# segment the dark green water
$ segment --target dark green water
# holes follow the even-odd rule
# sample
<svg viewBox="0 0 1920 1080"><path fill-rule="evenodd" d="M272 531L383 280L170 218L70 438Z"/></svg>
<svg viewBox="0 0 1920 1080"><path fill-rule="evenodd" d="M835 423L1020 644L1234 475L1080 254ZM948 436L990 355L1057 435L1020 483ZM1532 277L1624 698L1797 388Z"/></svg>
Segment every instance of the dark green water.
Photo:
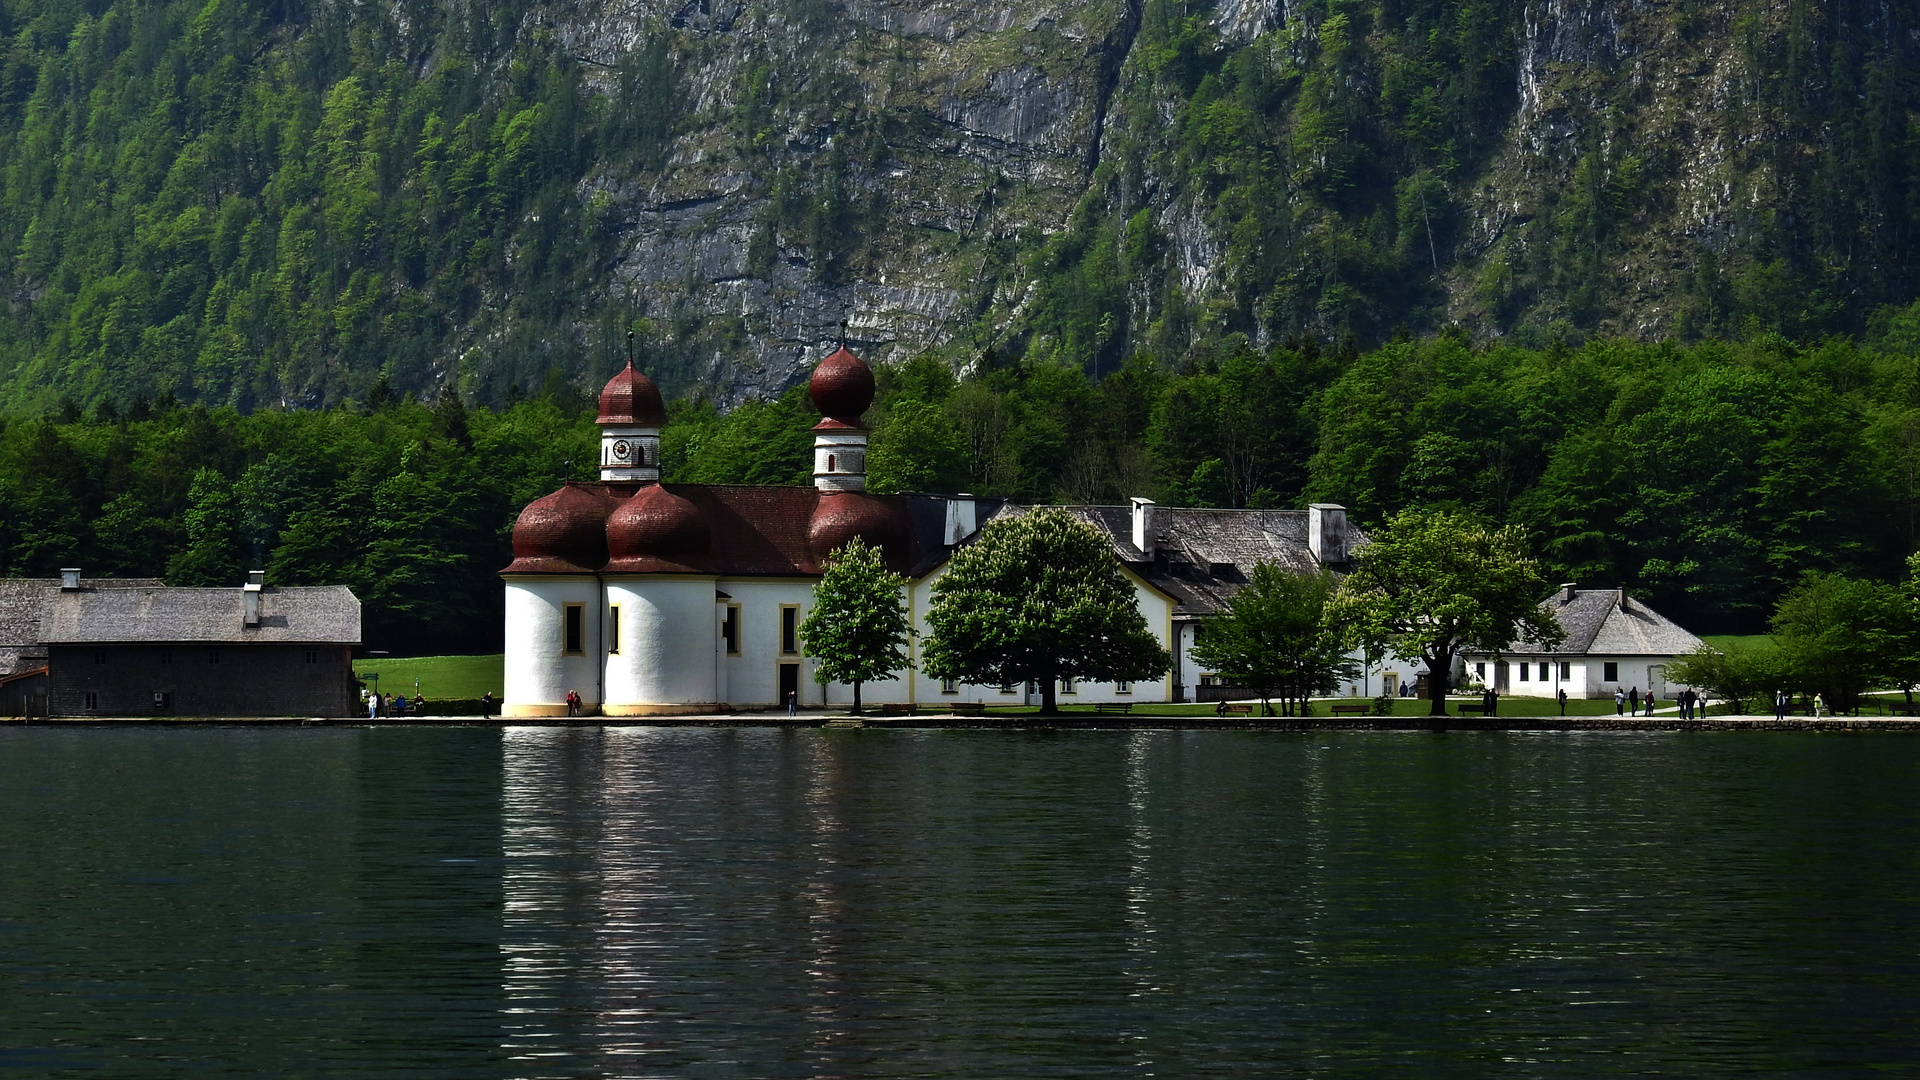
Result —
<svg viewBox="0 0 1920 1080"><path fill-rule="evenodd" d="M0 1076L872 1077L1205 1076L1851 1076L1920 1070L1920 739L1897 736L925 732L479 729L0 731Z"/></svg>

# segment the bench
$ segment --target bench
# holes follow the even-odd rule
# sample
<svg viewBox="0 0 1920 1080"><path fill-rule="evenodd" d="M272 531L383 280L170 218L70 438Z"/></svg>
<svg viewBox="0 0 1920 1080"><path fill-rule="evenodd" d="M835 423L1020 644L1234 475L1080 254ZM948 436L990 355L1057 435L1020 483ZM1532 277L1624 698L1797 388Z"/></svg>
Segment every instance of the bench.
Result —
<svg viewBox="0 0 1920 1080"><path fill-rule="evenodd" d="M1255 707L1249 703L1232 703L1223 701L1216 706L1216 715L1243 714L1250 715Z"/></svg>
<svg viewBox="0 0 1920 1080"><path fill-rule="evenodd" d="M1487 707L1482 703L1451 703L1457 712L1461 714L1475 713L1485 715Z"/></svg>
<svg viewBox="0 0 1920 1080"><path fill-rule="evenodd" d="M1332 715L1365 715L1369 709L1368 705L1354 704L1332 704L1331 709Z"/></svg>
<svg viewBox="0 0 1920 1080"><path fill-rule="evenodd" d="M1130 714L1132 703L1118 702L1109 702L1107 703L1095 703L1094 710L1096 714Z"/></svg>
<svg viewBox="0 0 1920 1080"><path fill-rule="evenodd" d="M912 716L917 715L917 705L912 703L883 703L881 707L882 714L888 716Z"/></svg>
<svg viewBox="0 0 1920 1080"><path fill-rule="evenodd" d="M951 705L950 710L954 715L986 715L986 704L982 702L956 702Z"/></svg>

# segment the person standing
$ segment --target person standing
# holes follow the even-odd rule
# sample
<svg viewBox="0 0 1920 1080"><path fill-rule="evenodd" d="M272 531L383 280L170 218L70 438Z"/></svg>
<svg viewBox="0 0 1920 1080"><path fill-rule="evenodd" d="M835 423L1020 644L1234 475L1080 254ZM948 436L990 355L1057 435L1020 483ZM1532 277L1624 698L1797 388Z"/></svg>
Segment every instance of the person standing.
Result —
<svg viewBox="0 0 1920 1080"><path fill-rule="evenodd" d="M1814 714L1815 718L1824 718L1826 714L1826 706L1823 694L1817 692L1814 697Z"/></svg>
<svg viewBox="0 0 1920 1080"><path fill-rule="evenodd" d="M1568 697L1566 690L1563 686L1558 691L1557 695L1560 713L1563 718L1566 714L1566 709Z"/></svg>
<svg viewBox="0 0 1920 1080"><path fill-rule="evenodd" d="M483 694L481 701L483 720L490 719L493 709L493 696L489 690Z"/></svg>
<svg viewBox="0 0 1920 1080"><path fill-rule="evenodd" d="M369 694L366 700L367 714L369 719L377 719L379 711L379 699L377 695Z"/></svg>
<svg viewBox="0 0 1920 1080"><path fill-rule="evenodd" d="M1774 719L1784 721L1788 700L1786 692L1782 689L1777 689L1774 698Z"/></svg>
<svg viewBox="0 0 1920 1080"><path fill-rule="evenodd" d="M1631 715L1635 716L1639 716L1640 694L1636 685L1629 690L1627 699L1631 709Z"/></svg>
<svg viewBox="0 0 1920 1080"><path fill-rule="evenodd" d="M1626 698L1624 689L1616 688L1615 698L1616 704L1616 715L1624 715L1624 711Z"/></svg>

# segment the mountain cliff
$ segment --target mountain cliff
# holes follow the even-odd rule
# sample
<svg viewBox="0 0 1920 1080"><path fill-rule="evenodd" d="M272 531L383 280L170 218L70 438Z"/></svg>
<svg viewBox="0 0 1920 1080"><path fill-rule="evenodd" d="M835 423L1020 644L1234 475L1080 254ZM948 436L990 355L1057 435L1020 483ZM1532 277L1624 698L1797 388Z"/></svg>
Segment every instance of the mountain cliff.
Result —
<svg viewBox="0 0 1920 1080"><path fill-rule="evenodd" d="M1858 331L1880 306L1911 301L1914 224L1920 215L1916 13L1902 4L1612 0L1216 0L1010 0L992 5L861 0L646 0L484 4L0 0L0 405L16 410L165 394L244 407L329 405L389 388L433 398L449 387L494 404L534 390L597 387L629 346L671 392L702 391L724 404L778 393L842 334L879 361L930 353L962 371L1022 358L1109 373L1139 354L1176 367L1293 339L1375 341L1452 326L1537 346L1595 335L1689 339L1775 329L1792 337Z"/></svg>

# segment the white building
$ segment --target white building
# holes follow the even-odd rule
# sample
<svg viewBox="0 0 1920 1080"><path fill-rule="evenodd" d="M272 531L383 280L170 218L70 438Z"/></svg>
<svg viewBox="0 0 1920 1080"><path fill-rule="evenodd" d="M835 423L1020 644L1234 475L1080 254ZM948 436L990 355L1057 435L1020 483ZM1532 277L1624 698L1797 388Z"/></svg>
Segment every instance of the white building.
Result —
<svg viewBox="0 0 1920 1080"><path fill-rule="evenodd" d="M844 347L821 362L808 389L823 418L816 427L814 487L660 484L658 438L666 417L657 388L629 364L600 395L601 481L571 484L525 507L512 533L515 559L502 573L506 591L505 716L562 716L569 691L578 694L588 715L641 716L777 707L792 693L801 705L851 704L851 686L817 684L798 635L826 556L856 535L881 548L891 568L907 577L909 618L921 636L908 646L912 656L927 633L931 591L956 546L969 541L985 521L1029 509L965 495L868 495L865 490L866 429L860 420L875 395L872 371ZM1137 498L1131 507L1067 507L1108 535L1150 630L1177 659L1172 672L1149 684L1062 684L1060 701L1187 701L1209 674L1196 669L1190 656L1197 621L1219 612L1261 559L1303 571L1324 565L1344 570L1351 537L1342 507L1317 506L1308 511L1163 509ZM864 684L864 703L1026 703L1038 700L1037 686L978 686L929 678L915 666L895 680Z"/></svg>
<svg viewBox="0 0 1920 1080"><path fill-rule="evenodd" d="M1678 687L1668 685L1667 671L1675 659L1702 646L1701 640L1643 603L1627 596L1624 589L1582 590L1568 583L1540 606L1557 620L1568 636L1559 647L1550 651L1537 642L1517 641L1499 653L1463 653L1460 680L1493 687L1506 696L1556 697L1562 688L1570 698L1609 698L1618 690L1637 689L1665 699Z"/></svg>

